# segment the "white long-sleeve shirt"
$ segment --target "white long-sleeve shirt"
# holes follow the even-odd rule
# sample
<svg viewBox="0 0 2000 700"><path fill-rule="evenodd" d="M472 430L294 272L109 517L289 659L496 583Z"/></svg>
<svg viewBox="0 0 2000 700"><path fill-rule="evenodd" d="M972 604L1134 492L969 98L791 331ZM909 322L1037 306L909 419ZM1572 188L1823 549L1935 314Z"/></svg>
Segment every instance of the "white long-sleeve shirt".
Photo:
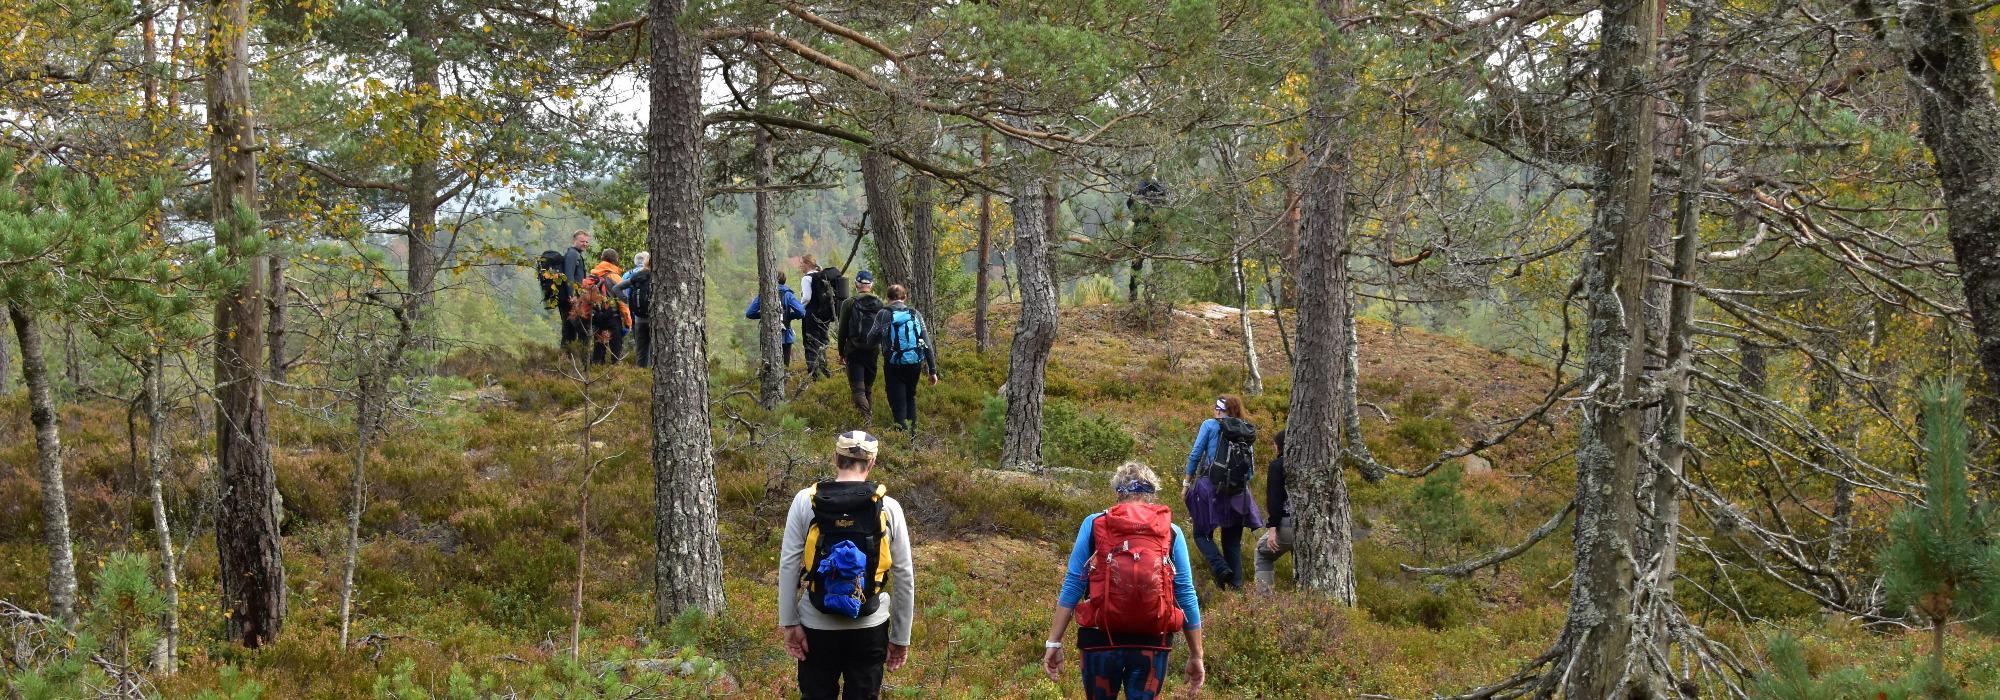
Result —
<svg viewBox="0 0 2000 700"><path fill-rule="evenodd" d="M888 534L892 560L887 590L879 591L876 612L858 619L823 613L800 593L800 585L805 556L805 538L813 519L810 489L797 492L789 508L781 549L778 590L779 598L779 625L784 626L802 624L809 628L821 630L866 629L888 622L890 644L909 646L914 612L914 571L906 521L900 504L892 497L883 497L882 507L888 518Z"/></svg>
<svg viewBox="0 0 2000 700"><path fill-rule="evenodd" d="M809 304L812 298L812 276L818 274L818 270L810 273L806 273L801 276L798 291L801 305Z"/></svg>

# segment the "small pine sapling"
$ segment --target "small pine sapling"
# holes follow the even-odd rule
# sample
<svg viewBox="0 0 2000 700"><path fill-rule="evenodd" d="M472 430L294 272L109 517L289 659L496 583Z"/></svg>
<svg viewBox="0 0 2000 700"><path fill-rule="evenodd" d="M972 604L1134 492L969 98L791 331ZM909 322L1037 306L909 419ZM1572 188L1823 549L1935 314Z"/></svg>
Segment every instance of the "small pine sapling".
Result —
<svg viewBox="0 0 2000 700"><path fill-rule="evenodd" d="M1904 606L1933 624L1932 657L1937 670L1943 670L1945 629L1957 619L1990 631L2000 628L2000 543L1995 542L1992 518L1986 508L1970 500L1967 477L1967 431L1964 386L1954 381L1925 388L1922 398L1926 472L1925 503L1905 507L1896 514L1889 529L1889 541L1878 556L1890 604Z"/></svg>

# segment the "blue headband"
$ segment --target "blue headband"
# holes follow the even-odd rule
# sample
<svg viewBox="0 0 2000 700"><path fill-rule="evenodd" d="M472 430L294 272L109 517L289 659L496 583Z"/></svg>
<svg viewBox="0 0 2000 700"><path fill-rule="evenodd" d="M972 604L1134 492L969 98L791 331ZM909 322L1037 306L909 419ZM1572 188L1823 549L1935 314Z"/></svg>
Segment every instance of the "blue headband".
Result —
<svg viewBox="0 0 2000 700"><path fill-rule="evenodd" d="M1126 485L1115 488L1115 492L1129 494L1142 494L1155 493L1157 488L1154 484L1144 481L1134 481Z"/></svg>

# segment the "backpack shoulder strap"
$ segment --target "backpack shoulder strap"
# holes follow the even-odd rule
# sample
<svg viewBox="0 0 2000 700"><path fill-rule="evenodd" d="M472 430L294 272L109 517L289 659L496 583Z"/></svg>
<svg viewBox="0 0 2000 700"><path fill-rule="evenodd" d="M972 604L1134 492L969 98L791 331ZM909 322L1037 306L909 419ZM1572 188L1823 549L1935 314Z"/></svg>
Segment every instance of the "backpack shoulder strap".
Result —
<svg viewBox="0 0 2000 700"><path fill-rule="evenodd" d="M809 507L813 511L806 534L801 559L801 566L806 575L802 580L808 580L815 574L816 564L813 559L817 551L819 532L818 514L816 506L819 484L816 483L805 491Z"/></svg>

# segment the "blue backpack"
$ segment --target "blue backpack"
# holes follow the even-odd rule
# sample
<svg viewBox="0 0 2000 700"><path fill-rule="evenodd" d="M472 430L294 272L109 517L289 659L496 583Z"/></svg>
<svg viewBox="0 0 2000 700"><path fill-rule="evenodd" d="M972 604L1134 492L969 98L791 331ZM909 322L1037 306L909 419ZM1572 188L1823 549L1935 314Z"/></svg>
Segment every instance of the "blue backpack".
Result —
<svg viewBox="0 0 2000 700"><path fill-rule="evenodd" d="M890 364L903 365L919 364L923 359L922 351L925 341L922 325L911 310L905 308L891 310L887 360Z"/></svg>

